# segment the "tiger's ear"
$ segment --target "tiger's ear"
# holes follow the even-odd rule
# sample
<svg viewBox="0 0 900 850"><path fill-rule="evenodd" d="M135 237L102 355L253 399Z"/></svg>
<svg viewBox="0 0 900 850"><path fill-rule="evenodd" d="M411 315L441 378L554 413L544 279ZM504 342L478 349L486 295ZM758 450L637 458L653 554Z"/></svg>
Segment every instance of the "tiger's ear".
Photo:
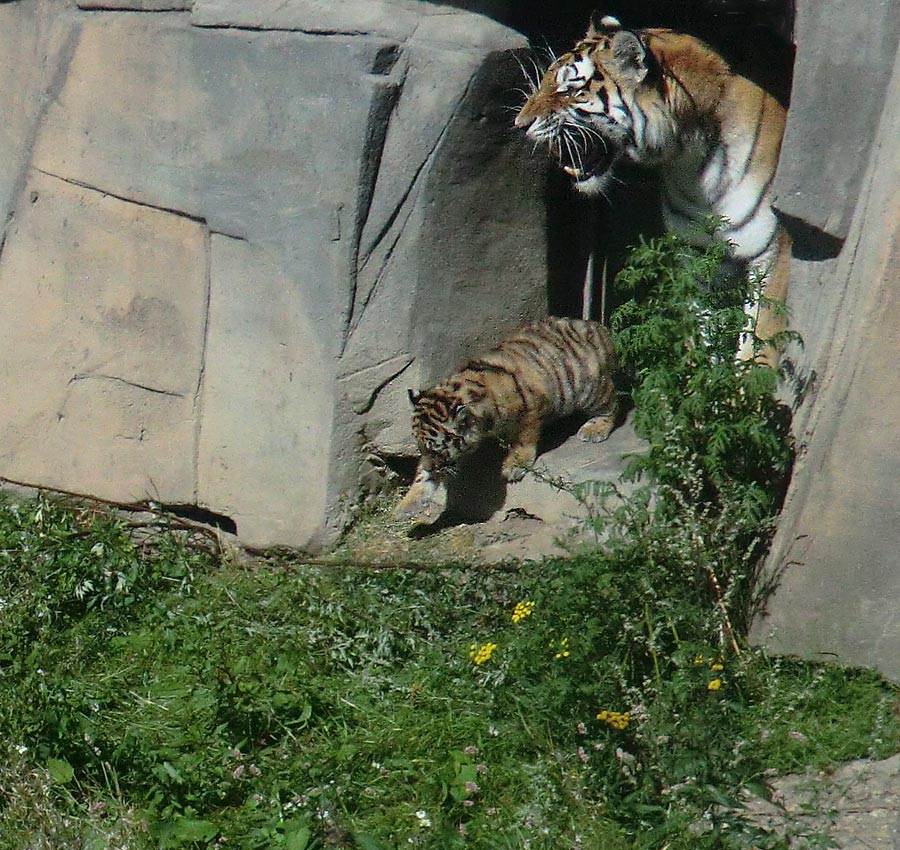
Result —
<svg viewBox="0 0 900 850"><path fill-rule="evenodd" d="M411 389L408 389L408 397L414 408L418 401L421 397L421 393L415 391Z"/></svg>
<svg viewBox="0 0 900 850"><path fill-rule="evenodd" d="M648 60L646 48L640 38L633 32L626 30L618 30L614 35L611 42L612 59L611 63L618 74L636 83L642 82L648 73Z"/></svg>
<svg viewBox="0 0 900 850"><path fill-rule="evenodd" d="M611 15L598 16L596 10L591 16L588 30L585 38L589 40L594 39L612 30L621 28L621 23L617 18Z"/></svg>

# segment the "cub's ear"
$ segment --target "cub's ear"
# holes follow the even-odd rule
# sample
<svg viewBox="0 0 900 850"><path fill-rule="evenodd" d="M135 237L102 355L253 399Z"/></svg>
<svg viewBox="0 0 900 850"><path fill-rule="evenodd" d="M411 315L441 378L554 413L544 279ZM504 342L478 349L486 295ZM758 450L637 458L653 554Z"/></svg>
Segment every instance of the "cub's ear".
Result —
<svg viewBox="0 0 900 850"><path fill-rule="evenodd" d="M648 60L646 48L638 36L633 32L626 30L618 30L611 40L612 64L618 74L637 83L642 82L648 73Z"/></svg>
<svg viewBox="0 0 900 850"><path fill-rule="evenodd" d="M611 15L603 15L602 18L596 10L591 16L588 30L585 39L594 39L612 30L621 29L621 23L617 18Z"/></svg>
<svg viewBox="0 0 900 850"><path fill-rule="evenodd" d="M408 395L409 399L413 406L415 406L421 397L421 393L415 391L411 389L408 389Z"/></svg>

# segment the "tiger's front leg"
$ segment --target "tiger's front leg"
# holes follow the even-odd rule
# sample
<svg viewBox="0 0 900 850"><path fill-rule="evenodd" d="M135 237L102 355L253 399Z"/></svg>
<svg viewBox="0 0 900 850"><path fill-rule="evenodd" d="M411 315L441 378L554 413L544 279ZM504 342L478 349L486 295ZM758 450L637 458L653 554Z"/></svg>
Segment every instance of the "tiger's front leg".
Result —
<svg viewBox="0 0 900 850"><path fill-rule="evenodd" d="M761 294L768 300L784 306L787 298L792 247L792 241L788 233L783 228L779 228L774 257L768 267L763 270L765 275ZM783 309L779 310L771 304L760 303L747 310L751 322L755 324L755 334L758 339L769 340L786 330L786 319ZM762 365L777 369L782 351L776 344L768 343L755 355L753 341L749 333L742 335L738 357L742 360L753 360Z"/></svg>
<svg viewBox="0 0 900 850"><path fill-rule="evenodd" d="M537 418L525 420L515 438L511 441L508 451L501 468L501 474L506 481L515 482L522 480L528 467L532 466L537 456L537 446L541 429L541 420Z"/></svg>
<svg viewBox="0 0 900 850"><path fill-rule="evenodd" d="M420 461L416 474L409 489L404 497L395 509L395 514L398 518L407 519L417 518L425 522L430 522L437 518L446 507L447 499L446 485L441 481L435 479L425 465Z"/></svg>

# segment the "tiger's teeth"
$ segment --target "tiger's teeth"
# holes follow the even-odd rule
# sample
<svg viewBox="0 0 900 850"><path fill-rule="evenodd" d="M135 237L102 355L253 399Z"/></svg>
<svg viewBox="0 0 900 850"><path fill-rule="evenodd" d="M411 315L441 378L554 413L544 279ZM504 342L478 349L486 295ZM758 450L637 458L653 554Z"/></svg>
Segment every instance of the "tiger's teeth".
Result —
<svg viewBox="0 0 900 850"><path fill-rule="evenodd" d="M569 176L576 178L580 176L580 171L574 167L568 166L564 166L563 169Z"/></svg>

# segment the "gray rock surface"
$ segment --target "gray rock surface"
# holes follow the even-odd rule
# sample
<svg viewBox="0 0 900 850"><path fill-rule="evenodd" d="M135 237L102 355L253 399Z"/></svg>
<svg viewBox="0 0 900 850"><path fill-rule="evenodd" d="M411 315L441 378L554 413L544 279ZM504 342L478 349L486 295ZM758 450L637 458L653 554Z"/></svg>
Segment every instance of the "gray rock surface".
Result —
<svg viewBox="0 0 900 850"><path fill-rule="evenodd" d="M900 4L889 0L861 3L856 0L833 0L826 4L808 0L796 2L795 40L798 46L787 127L776 183L775 204L783 213L840 238L847 237L885 100L900 37Z"/></svg>
<svg viewBox="0 0 900 850"><path fill-rule="evenodd" d="M769 575L780 583L764 617L757 622L754 636L773 651L878 668L889 677L900 681L900 523L897 519L897 482L900 478L900 417L897 410L900 384L894 362L900 327L900 306L895 296L900 280L900 106L900 57L896 57L847 241L839 257L823 263L795 259L789 300L794 324L808 342L806 351L797 355L798 370L804 379L814 378L794 422L800 453L769 562ZM795 145L787 144L784 156L799 155ZM852 101L855 89L844 95ZM888 38L878 30L877 39Z"/></svg>
<svg viewBox="0 0 900 850"><path fill-rule="evenodd" d="M193 0L76 0L78 7L87 10L162 11L183 11L190 10Z"/></svg>
<svg viewBox="0 0 900 850"><path fill-rule="evenodd" d="M13 211L13 201L22 188L31 147L44 110L61 85L69 53L77 40L78 30L73 18L59 9L51 9L52 0L0 6L0 89L2 93L3 119L0 123L0 215L0 244Z"/></svg>
<svg viewBox="0 0 900 850"><path fill-rule="evenodd" d="M523 37L488 18L452 7L402 0L246 2L162 0L83 0L75 6L39 0L0 5L0 89L5 119L0 134L0 207L6 227L0 245L0 286L10 307L0 318L0 477L117 500L193 505L234 519L242 543L318 548L334 537L358 492L366 457L411 450L406 389L454 366L461 354L546 309L546 257L532 249L544 234L540 184L524 165L503 108L519 72L508 50L525 45Z"/></svg>
<svg viewBox="0 0 900 850"><path fill-rule="evenodd" d="M0 268L0 291L4 305L0 343L0 381L5 399L0 418L0 461L5 477L130 501L161 498L179 503L192 501L194 491L192 455L195 414L203 346L206 271L203 259L204 229L194 221L108 196L35 171L29 177L27 201L10 226Z"/></svg>
<svg viewBox="0 0 900 850"><path fill-rule="evenodd" d="M838 850L896 850L900 845L900 754L880 761L858 760L841 766L833 774L817 773L784 776L772 781L773 803L755 802L748 807L754 822L788 838L790 848L820 847L825 839Z"/></svg>
<svg viewBox="0 0 900 850"><path fill-rule="evenodd" d="M243 541L260 543L272 540L313 539L328 507L329 459L334 455L333 432L335 363L305 301L308 296L286 273L284 257L273 249L213 233L210 242L210 286L204 370L198 424L196 499L200 506L233 518Z"/></svg>
<svg viewBox="0 0 900 850"><path fill-rule="evenodd" d="M496 562L513 558L524 560L564 554L584 545L597 542L590 526L591 512L598 509L597 498L585 494L580 500L574 496L573 486L589 483L617 482L627 462L627 455L645 450L645 444L635 433L630 420L617 427L606 441L599 444L582 442L576 435L539 456L533 471L526 474L522 481L508 485L501 508L478 531L477 557L486 562Z"/></svg>

